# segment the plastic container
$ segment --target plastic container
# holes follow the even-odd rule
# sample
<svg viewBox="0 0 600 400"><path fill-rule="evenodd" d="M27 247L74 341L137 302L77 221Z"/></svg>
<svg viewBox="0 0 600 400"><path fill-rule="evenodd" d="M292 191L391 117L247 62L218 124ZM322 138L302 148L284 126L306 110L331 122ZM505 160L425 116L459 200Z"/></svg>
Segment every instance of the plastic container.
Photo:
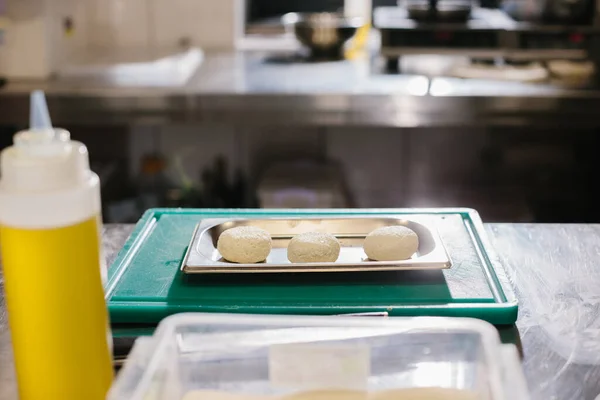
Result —
<svg viewBox="0 0 600 400"><path fill-rule="evenodd" d="M109 400L245 399L287 399L291 395L306 392L320 392L330 399L383 399L394 390L395 399L444 399L525 400L528 396L515 345L501 345L497 331L492 325L479 320L455 318L314 317L219 314L178 314L162 320L153 338L138 341L109 394ZM346 390L355 397L334 397L330 390Z"/></svg>
<svg viewBox="0 0 600 400"><path fill-rule="evenodd" d="M103 291L100 246L100 204L99 177L90 170L87 149L82 143L71 141L68 131L52 129L42 93L33 93L32 98L31 130L16 133L13 146L2 151L0 158L2 174L0 181L0 245L2 253L6 298L20 400L52 399L71 400L104 400L113 378L108 317Z"/></svg>

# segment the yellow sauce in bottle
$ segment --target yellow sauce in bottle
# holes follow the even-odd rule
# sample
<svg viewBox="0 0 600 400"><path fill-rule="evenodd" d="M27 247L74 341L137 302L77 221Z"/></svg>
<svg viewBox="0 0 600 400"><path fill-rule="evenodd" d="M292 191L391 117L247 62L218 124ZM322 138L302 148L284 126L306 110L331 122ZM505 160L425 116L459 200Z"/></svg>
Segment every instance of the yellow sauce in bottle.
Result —
<svg viewBox="0 0 600 400"><path fill-rule="evenodd" d="M70 226L47 229L28 229L0 226L0 245L2 253L6 295L19 389L20 400L104 400L113 379L111 358L107 338L108 318L100 275L99 232L98 217L94 216L84 221Z"/></svg>

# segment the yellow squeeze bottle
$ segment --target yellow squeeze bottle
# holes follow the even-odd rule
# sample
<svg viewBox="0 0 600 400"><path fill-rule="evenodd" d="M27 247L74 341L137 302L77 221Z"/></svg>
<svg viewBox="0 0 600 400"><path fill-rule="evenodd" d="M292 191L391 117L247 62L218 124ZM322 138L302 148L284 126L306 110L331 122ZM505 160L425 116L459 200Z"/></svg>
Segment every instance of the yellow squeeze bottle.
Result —
<svg viewBox="0 0 600 400"><path fill-rule="evenodd" d="M39 92L32 95L32 128L15 134L13 145L0 153L1 172L0 187L0 248L2 255L9 323L12 339L20 400L104 400L113 377L108 316L104 297L102 267L100 249L100 188L98 176L90 170L87 149L82 143L70 140L70 134L64 130L51 128L43 94Z"/></svg>

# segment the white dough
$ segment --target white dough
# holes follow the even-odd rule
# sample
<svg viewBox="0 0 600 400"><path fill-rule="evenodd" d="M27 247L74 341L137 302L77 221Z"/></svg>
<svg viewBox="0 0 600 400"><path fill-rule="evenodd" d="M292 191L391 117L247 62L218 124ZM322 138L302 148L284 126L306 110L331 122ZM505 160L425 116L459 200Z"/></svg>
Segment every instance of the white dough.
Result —
<svg viewBox="0 0 600 400"><path fill-rule="evenodd" d="M349 390L320 390L297 393L289 395L277 396L264 395L264 396L238 394L231 394L224 392L197 390L186 393L182 400L477 400L481 398L476 392L465 390L446 388L429 387L431 388L414 388L398 389L376 392L369 392Z"/></svg>
<svg viewBox="0 0 600 400"><path fill-rule="evenodd" d="M337 390L334 389L330 390L318 390L298 393L282 397L281 400L368 400L369 393L363 391L347 390Z"/></svg>
<svg viewBox="0 0 600 400"><path fill-rule="evenodd" d="M429 387L422 388L413 388L399 389L377 392L369 395L368 400L477 400L483 398L477 393L469 390L449 388Z"/></svg>
<svg viewBox="0 0 600 400"><path fill-rule="evenodd" d="M186 393L182 400L276 400L272 397L268 396L258 396L242 394L235 394L224 392L204 390L195 390Z"/></svg>
<svg viewBox="0 0 600 400"><path fill-rule="evenodd" d="M409 228L402 226L389 226L376 229L370 233L365 239L364 244L364 250L369 259L379 261L392 261L409 259L417 251L419 243L417 234Z"/></svg>
<svg viewBox="0 0 600 400"><path fill-rule="evenodd" d="M595 71L594 63L590 61L583 62L579 61L561 60L553 60L547 62L548 69L552 75L564 78L589 78Z"/></svg>
<svg viewBox="0 0 600 400"><path fill-rule="evenodd" d="M453 66L450 70L450 75L460 78L471 79L489 79L522 82L539 82L548 79L549 73L547 69L539 63L529 63L531 64L518 66L512 65L506 65L502 66L473 64L461 65L461 64Z"/></svg>
<svg viewBox="0 0 600 400"><path fill-rule="evenodd" d="M288 246L287 252L288 260L293 263L329 262L333 262L337 260L340 252L340 244L336 237L328 233L314 232L306 232L293 237Z"/></svg>
<svg viewBox="0 0 600 400"><path fill-rule="evenodd" d="M264 261L270 253L272 245L270 233L263 229L251 226L241 226L225 230L218 238L217 248L222 257L228 261L236 263L255 263Z"/></svg>

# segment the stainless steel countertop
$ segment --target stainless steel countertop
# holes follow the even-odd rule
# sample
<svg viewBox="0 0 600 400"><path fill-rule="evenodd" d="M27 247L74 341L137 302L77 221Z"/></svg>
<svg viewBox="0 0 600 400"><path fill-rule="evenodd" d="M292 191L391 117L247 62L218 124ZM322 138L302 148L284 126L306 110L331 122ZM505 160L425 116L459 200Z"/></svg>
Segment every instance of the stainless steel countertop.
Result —
<svg viewBox="0 0 600 400"><path fill-rule="evenodd" d="M515 286L520 303L520 311L517 324L518 334L510 327L499 328L502 340L520 342L523 354L523 366L533 400L593 400L600 392L600 268L598 262L600 251L600 225L486 224L490 239ZM7 328L7 319L3 296L0 297L0 400L16 400L16 393L12 362L6 362L12 359ZM106 254L110 263L132 230L130 225L108 225L103 234Z"/></svg>
<svg viewBox="0 0 600 400"><path fill-rule="evenodd" d="M600 124L595 116L600 106L600 91L586 90L569 90L550 85L435 77L449 60L436 56L426 56L407 59L405 73L401 75L381 74L378 60L373 58L317 63L289 63L285 55L269 55L263 51L206 53L203 64L185 85L173 86L157 80L157 87L141 87L133 84L135 77L118 77L114 70L90 80L61 78L45 82L11 82L0 90L0 123L26 124L28 120L28 94L33 89L44 89L47 93L53 119L57 125L76 124L117 124L185 122L214 122L261 125L270 124L379 126L402 127L476 125L529 126L575 126L594 127Z"/></svg>

